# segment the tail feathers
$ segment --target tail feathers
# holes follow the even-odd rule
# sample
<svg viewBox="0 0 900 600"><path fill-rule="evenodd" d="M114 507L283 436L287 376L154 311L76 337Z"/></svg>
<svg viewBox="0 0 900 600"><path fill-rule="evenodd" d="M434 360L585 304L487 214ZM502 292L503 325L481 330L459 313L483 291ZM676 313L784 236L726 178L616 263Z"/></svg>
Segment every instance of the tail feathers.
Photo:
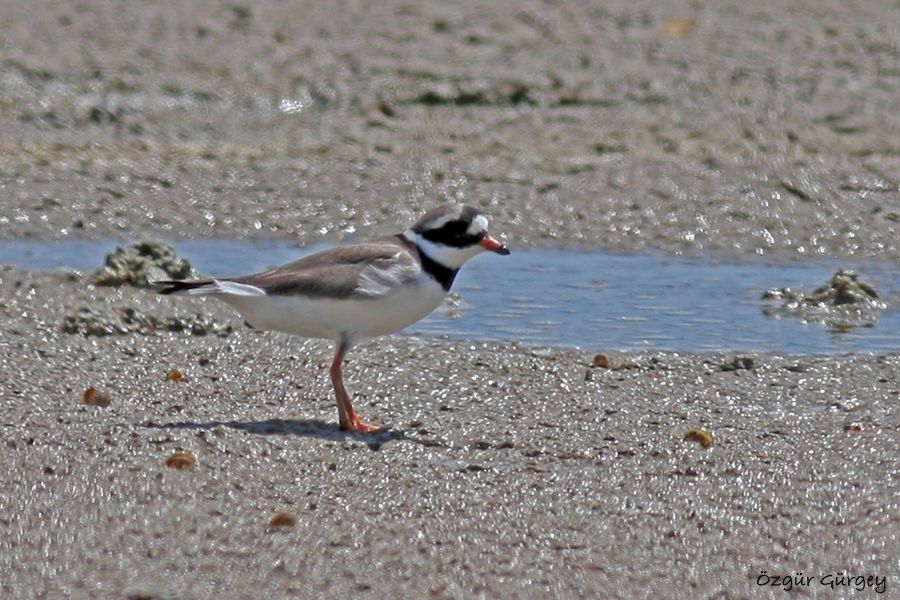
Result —
<svg viewBox="0 0 900 600"><path fill-rule="evenodd" d="M215 280L209 279L204 280L167 280L152 282L150 288L158 294L167 295L176 295L180 294L197 295L216 292Z"/></svg>

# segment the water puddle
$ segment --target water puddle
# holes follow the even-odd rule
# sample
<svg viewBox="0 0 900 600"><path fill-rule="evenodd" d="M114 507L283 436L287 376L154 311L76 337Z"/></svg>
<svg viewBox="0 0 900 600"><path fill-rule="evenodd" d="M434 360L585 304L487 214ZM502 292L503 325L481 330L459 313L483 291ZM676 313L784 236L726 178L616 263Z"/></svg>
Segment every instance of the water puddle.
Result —
<svg viewBox="0 0 900 600"><path fill-rule="evenodd" d="M657 349L683 351L765 351L812 354L866 351L887 352L900 350L900 311L892 310L897 291L898 267L884 263L850 264L887 299L890 306L873 326L838 332L790 318L778 320L765 316L760 296L767 289L784 286L811 290L829 279L846 262L828 261L780 264L756 262L728 263L650 255L630 255L554 249L515 249L509 257L479 256L464 267L452 290L460 295L459 307L444 307L407 331L413 334L471 340L518 340L525 343L602 350ZM295 259L318 248L298 248L290 242L210 239L177 241L172 244L200 272L223 276L257 271ZM0 240L0 263L36 270L69 269L92 271L103 263L104 255L122 242L81 240L46 241Z"/></svg>

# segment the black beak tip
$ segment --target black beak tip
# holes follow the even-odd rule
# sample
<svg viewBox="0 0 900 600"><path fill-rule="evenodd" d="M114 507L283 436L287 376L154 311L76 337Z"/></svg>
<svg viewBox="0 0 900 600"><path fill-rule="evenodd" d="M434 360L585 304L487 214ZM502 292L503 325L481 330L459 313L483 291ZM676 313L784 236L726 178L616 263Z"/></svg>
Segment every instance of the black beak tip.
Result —
<svg viewBox="0 0 900 600"><path fill-rule="evenodd" d="M505 256L510 254L511 253L509 249L506 245L501 245L496 251L497 254Z"/></svg>

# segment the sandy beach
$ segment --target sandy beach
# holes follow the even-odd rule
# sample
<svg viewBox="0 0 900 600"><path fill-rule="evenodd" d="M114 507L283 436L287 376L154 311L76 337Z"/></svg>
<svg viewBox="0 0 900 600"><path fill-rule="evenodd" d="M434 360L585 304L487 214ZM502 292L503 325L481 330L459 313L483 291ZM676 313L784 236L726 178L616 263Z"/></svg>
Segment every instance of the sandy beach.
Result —
<svg viewBox="0 0 900 600"><path fill-rule="evenodd" d="M728 349L711 354L477 343L397 336L366 342L349 356L345 377L362 417L391 428L375 436L340 433L328 376L331 344L248 329L232 311L215 303L157 298L138 288L94 286L88 273L47 273L0 266L0 414L6 446L0 481L0 596L12 598L619 598L894 597L900 581L900 357L895 355L785 356ZM836 2L749 3L369 3L194 2L179 12L161 3L11 2L0 6L5 32L0 47L0 235L1 239L254 237L328 243L398 231L436 203L455 199L485 208L513 248L575 245L595 249L789 261L817 258L898 260L900 134L900 7ZM65 315L78 306L116 310L124 306L160 318L193 312L232 326L220 336L159 330L97 337L64 332ZM174 451L191 452L197 464L181 470L165 466ZM696 427L713 433L711 448L683 438ZM295 517L293 526L269 527L283 510ZM95 388L104 406L84 404L86 389ZM593 365L602 352L612 368Z"/></svg>

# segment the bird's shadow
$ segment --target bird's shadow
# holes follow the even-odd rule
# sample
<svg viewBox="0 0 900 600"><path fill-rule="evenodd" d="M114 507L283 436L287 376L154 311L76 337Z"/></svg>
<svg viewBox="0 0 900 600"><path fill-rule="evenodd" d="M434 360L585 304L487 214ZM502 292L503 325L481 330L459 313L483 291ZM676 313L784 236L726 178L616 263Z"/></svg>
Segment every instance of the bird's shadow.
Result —
<svg viewBox="0 0 900 600"><path fill-rule="evenodd" d="M404 431L389 429L371 433L348 431L341 430L336 424L316 419L269 419L262 421L218 421L198 422L186 421L170 423L157 423L150 421L143 423L144 427L158 429L210 430L220 427L225 427L258 435L291 435L317 438L332 441L352 440L365 442L370 449L378 451L384 443L392 441L407 441L424 445L436 445L432 442L410 437Z"/></svg>

